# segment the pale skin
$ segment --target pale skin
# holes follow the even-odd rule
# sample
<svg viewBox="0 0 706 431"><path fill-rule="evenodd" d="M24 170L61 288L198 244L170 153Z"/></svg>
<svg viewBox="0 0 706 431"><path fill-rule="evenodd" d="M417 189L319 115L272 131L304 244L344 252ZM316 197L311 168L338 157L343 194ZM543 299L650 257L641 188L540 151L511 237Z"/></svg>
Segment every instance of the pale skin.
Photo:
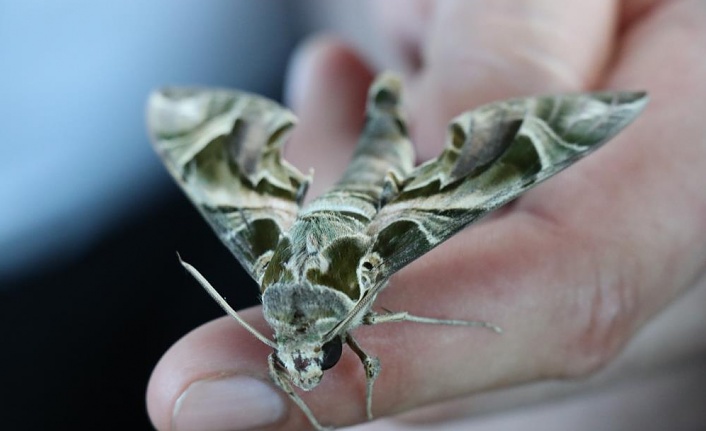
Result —
<svg viewBox="0 0 706 431"><path fill-rule="evenodd" d="M489 331L395 322L355 331L356 341L381 360L382 370L375 387L373 411L377 417L413 410L434 402L459 399L474 393L544 379L585 377L610 364L641 328L687 290L706 288L701 278L706 270L706 120L706 8L703 0L665 1L652 0L568 2L562 0L424 1L372 2L389 44L406 66L405 87L412 137L421 160L440 152L444 127L454 115L489 101L519 96L598 89L647 90L652 101L639 119L606 147L528 193L490 219L463 232L398 273L378 299L379 306L431 317L490 320L506 330L499 336ZM329 38L319 38L304 46L290 74L290 103L301 121L288 145L288 159L305 172L313 165L316 173L312 195L331 184L347 163L361 126L364 98L374 70L348 46ZM197 429L192 418L186 427L175 408L179 396L196 381L246 375L268 382L266 357L270 350L228 316L200 326L176 343L164 356L153 373L147 396L149 414L157 429ZM358 358L348 350L318 388L303 397L322 424L341 426L365 422L365 381ZM310 429L307 419L283 394L278 394L285 411L271 430ZM262 333L269 334L259 306L242 311L242 316ZM233 408L243 424L250 413ZM218 429L210 416L202 429Z"/></svg>

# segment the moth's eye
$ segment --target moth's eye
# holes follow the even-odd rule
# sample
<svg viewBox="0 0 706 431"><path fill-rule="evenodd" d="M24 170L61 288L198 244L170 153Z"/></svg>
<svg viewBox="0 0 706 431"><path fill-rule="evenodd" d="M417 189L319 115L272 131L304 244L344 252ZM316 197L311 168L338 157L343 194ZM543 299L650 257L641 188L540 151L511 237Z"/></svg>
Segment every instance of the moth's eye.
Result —
<svg viewBox="0 0 706 431"><path fill-rule="evenodd" d="M277 352L273 352L272 357L273 355L275 366L276 367L280 369L285 369L285 367L283 363L279 357L276 353Z"/></svg>
<svg viewBox="0 0 706 431"><path fill-rule="evenodd" d="M323 354L323 359L321 365L322 370L326 370L331 368L336 365L340 358L342 353L342 342L340 337L336 337L322 346Z"/></svg>

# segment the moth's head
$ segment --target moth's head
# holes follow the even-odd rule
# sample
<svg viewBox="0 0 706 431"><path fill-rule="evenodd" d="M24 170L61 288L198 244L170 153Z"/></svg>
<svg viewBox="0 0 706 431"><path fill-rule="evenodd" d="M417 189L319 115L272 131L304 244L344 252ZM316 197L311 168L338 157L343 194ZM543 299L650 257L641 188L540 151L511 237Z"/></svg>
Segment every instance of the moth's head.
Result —
<svg viewBox="0 0 706 431"><path fill-rule="evenodd" d="M347 317L355 303L344 294L328 287L308 283L298 284L277 283L267 287L262 295L263 315L274 331L276 347L273 357L278 368L286 372L293 384L305 390L313 389L319 383L323 375L323 371L335 365L341 356L342 342L340 335L331 332L339 323Z"/></svg>
<svg viewBox="0 0 706 431"><path fill-rule="evenodd" d="M290 343L305 345L322 343L323 337L331 331L336 325L347 317L351 309L355 305L354 301L341 292L328 287L305 282L300 284L276 283L267 287L262 294L263 312L264 318L274 330L277 344Z"/></svg>
<svg viewBox="0 0 706 431"><path fill-rule="evenodd" d="M339 361L342 351L342 342L339 336L323 344L312 343L308 344L302 344L286 343L278 344L277 350L272 354L275 362L275 366L285 371L294 385L306 391L311 390L319 384L323 376L323 372L332 367Z"/></svg>

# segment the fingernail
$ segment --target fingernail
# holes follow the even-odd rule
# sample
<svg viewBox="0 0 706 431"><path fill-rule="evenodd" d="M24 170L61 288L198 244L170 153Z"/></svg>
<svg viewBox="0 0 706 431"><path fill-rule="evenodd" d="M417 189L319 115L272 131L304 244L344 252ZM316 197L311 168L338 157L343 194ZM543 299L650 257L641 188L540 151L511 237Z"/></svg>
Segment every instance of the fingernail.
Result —
<svg viewBox="0 0 706 431"><path fill-rule="evenodd" d="M190 385L177 400L172 423L174 431L231 431L244 430L263 427L277 422L283 415L285 411L285 405L282 399L270 385L251 377L239 376L220 379L198 381Z"/></svg>

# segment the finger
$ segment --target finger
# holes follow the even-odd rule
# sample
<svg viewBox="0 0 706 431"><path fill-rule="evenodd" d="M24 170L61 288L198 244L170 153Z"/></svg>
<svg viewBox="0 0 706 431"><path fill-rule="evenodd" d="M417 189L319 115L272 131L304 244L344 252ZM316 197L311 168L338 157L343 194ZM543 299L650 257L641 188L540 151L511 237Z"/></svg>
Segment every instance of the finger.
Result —
<svg viewBox="0 0 706 431"><path fill-rule="evenodd" d="M578 376L595 370L610 361L639 326L704 272L706 223L703 184L698 177L705 167L698 163L704 161L704 125L693 112L704 112L703 56L698 53L703 44L703 9L694 2L686 2L679 13L672 11L659 20L643 15L643 24L632 29L618 48L621 55L612 80L596 84L621 89L646 88L653 94L661 86L662 108L654 112L655 99L643 118L607 148L538 189L522 202L513 216L493 225L479 227L454 239L424 260L422 266L414 265L398 275L396 285L405 285L404 294L392 287L378 300L410 300L402 309L415 310L414 287L427 274L427 286L443 286L444 291L418 292L419 297L432 298L445 316L452 315L449 298L463 304L480 300L485 308L495 307L474 289L477 284L489 289L506 306L496 312L502 325L512 329L502 337L509 347L498 356L506 381L520 381L545 376ZM455 374L448 390L456 384L483 387L484 382L470 381ZM666 58L686 75L684 80L673 80L674 69L662 66ZM681 125L686 122L685 130L665 138L665 131ZM653 116L664 117L653 126L638 132ZM443 354L445 350L424 338L424 344ZM485 249L484 254L467 251L474 244ZM675 208L685 209L678 218L671 214ZM646 142L659 147L659 152L645 147ZM429 382L443 382L441 375ZM673 92L673 85L680 85L680 91ZM672 107L678 99L681 109ZM460 350L447 346L462 357ZM673 50L688 45L689 50ZM669 193L670 199L659 198ZM412 377L416 370L407 370Z"/></svg>
<svg viewBox="0 0 706 431"><path fill-rule="evenodd" d="M147 390L147 402L148 412L154 426L160 431L173 430L225 430L236 429L239 425L246 429L265 425L270 420L274 421L286 412L286 404L277 394L273 395L266 378L267 372L266 359L268 348L257 340L228 316L203 325L188 334L168 350L154 369ZM245 310L241 312L261 333L268 334L268 330L258 311Z"/></svg>
<svg viewBox="0 0 706 431"><path fill-rule="evenodd" d="M417 73L410 76L407 94L414 141L423 159L435 156L441 147L446 126L450 119L462 112L490 101L526 95L584 90L594 86L611 55L612 37L616 23L616 8L613 0L573 3L556 0L539 0L519 3L513 0L487 1L452 1L416 4L418 9L424 9L428 17L424 22L428 24L413 33L409 25L401 23L410 12L384 13L390 32L399 31L400 50L415 51L408 46L416 42L421 65ZM384 10L395 8L391 5Z"/></svg>
<svg viewBox="0 0 706 431"><path fill-rule="evenodd" d="M703 48L706 44L706 10L701 2L663 2L636 17L634 11L618 48L615 64L604 83L604 87L622 89L647 89L651 101L639 120L612 143L573 169L574 175L566 177L572 184L551 183L522 201L518 207L550 219L559 219L566 228L579 232L605 250L615 249L620 243L624 249L615 256L621 267L622 278L629 282L623 288L640 301L632 320L635 327L659 310L703 274L706 266L706 201L702 173L706 168L706 126L699 113L706 111L706 62L703 57ZM581 199L570 198L573 193L580 193ZM625 2L639 5L644 2Z"/></svg>
<svg viewBox="0 0 706 431"><path fill-rule="evenodd" d="M607 364L646 321L706 273L706 195L701 174L706 168L706 125L697 113L706 111L706 66L701 47L706 46L706 10L700 2L678 2L665 2L631 23L619 43L614 67L603 85L610 88L647 89L653 100L638 121L603 149L520 199L509 216L462 233L438 251L425 259L425 269L408 268L399 278L421 279L423 270L442 275L436 285L468 285L452 294L462 303L472 300L472 285L489 286L506 307L499 311L501 325L509 328L504 337L516 352L504 351L505 376L510 380L543 376L575 376L589 373ZM466 249L476 244L484 249L485 254L469 253ZM505 252L496 247L504 242ZM483 265L469 264L470 259Z"/></svg>
<svg viewBox="0 0 706 431"><path fill-rule="evenodd" d="M429 0L392 0L382 2L370 1L369 5L373 11L372 15L383 38L392 49L391 53L400 65L404 68L403 72L409 75L416 74L423 65L422 61L421 48L422 43L430 26L430 22L433 17L434 3Z"/></svg>
<svg viewBox="0 0 706 431"><path fill-rule="evenodd" d="M315 172L315 180L312 185L309 195L314 196L327 188L339 176L349 161L364 119L364 112L367 88L372 80L372 73L357 53L340 41L324 36L319 36L308 41L299 48L290 65L287 83L287 99L300 119L287 146L287 160L305 172L312 168Z"/></svg>
<svg viewBox="0 0 706 431"><path fill-rule="evenodd" d="M706 43L706 13L701 2L665 2L628 23L620 23L624 34L616 47L616 62L602 86L620 89L647 89L653 100L640 119L607 147L519 199L510 216L462 233L425 258L424 267L412 266L397 277L411 284L423 277L423 271L439 275L433 285L463 286L450 295L464 304L477 294L473 286L489 286L506 307L498 311L501 326L513 328L502 337L517 351L503 354L505 376L509 381L548 376L576 376L594 371L610 361L640 326L706 272L706 201L701 173L706 169L706 125L696 113L706 110L706 66L701 49ZM475 244L486 251L481 254L467 251ZM504 243L505 251L496 247ZM444 300L437 294L435 302Z"/></svg>

